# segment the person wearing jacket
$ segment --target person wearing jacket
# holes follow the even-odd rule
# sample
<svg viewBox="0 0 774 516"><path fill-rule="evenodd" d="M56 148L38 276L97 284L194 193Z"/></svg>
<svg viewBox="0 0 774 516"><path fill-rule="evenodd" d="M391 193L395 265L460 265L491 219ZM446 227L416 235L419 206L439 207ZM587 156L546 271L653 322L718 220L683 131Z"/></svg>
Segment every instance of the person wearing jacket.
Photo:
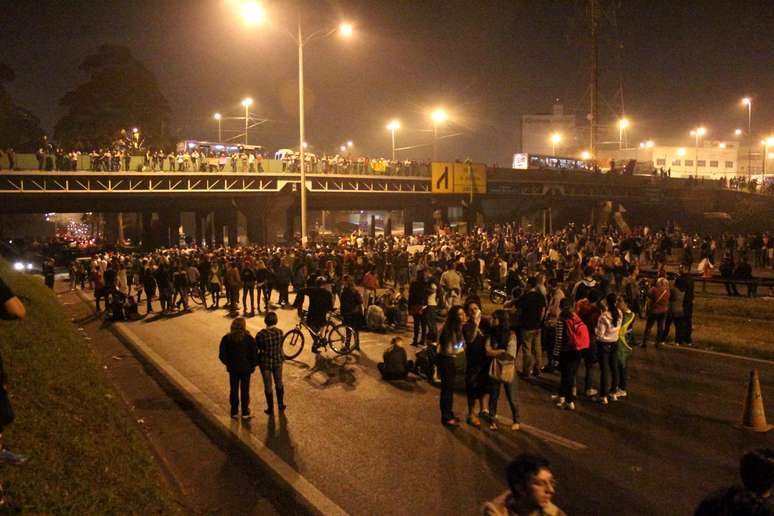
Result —
<svg viewBox="0 0 774 516"><path fill-rule="evenodd" d="M456 372L456 356L464 349L464 342L463 327L467 320L467 315L461 306L456 305L450 308L439 338L436 366L441 380L440 399L441 423L447 426L454 427L459 426L459 421L455 416L453 410L453 401Z"/></svg>
<svg viewBox="0 0 774 516"><path fill-rule="evenodd" d="M515 333L510 329L508 316L505 310L500 309L493 312L490 335L485 344L486 355L492 360L496 360L500 362L513 364L514 370L517 351L517 339ZM512 420L511 431L520 431L520 417L518 397L518 375L514 373L510 382L502 382L494 378L489 377L489 395L484 398L488 398L488 415L491 430L497 430L498 426L496 421L497 407L501 385L504 389L512 414Z"/></svg>
<svg viewBox="0 0 774 516"><path fill-rule="evenodd" d="M577 371L581 360L582 352L589 348L589 334L587 326L575 312L573 304L570 298L564 298L560 303L560 312L559 317L554 324L554 347L559 350L559 363L561 379L558 395L552 396L558 408L575 410L575 388Z"/></svg>
<svg viewBox="0 0 774 516"><path fill-rule="evenodd" d="M236 420L241 399L242 419L248 419L252 417L250 411L250 379L258 360L258 353L255 341L246 329L246 319L237 316L231 323L230 333L222 337L219 348L219 359L226 367L229 377L230 392L229 396L231 417Z"/></svg>
<svg viewBox="0 0 774 516"><path fill-rule="evenodd" d="M627 390L627 363L632 351L632 345L634 341L633 332L633 325L637 315L628 307L625 296L618 296L616 302L616 306L622 314L621 328L619 330L619 336L615 354L614 367L617 374L613 374L613 383L611 386L611 398L615 401L619 400L628 396Z"/></svg>
<svg viewBox="0 0 774 516"><path fill-rule="evenodd" d="M412 346L419 346L424 345L428 330L426 319L423 314L427 307L428 302L429 288L428 276L425 269L417 271L415 280L410 283L409 288L409 312L412 316L413 320L413 339L411 343Z"/></svg>
<svg viewBox="0 0 774 516"><path fill-rule="evenodd" d="M556 486L549 462L543 457L525 454L521 454L512 462L508 466L506 472L509 489L496 498L485 503L481 510L482 516L566 516L566 514L552 502Z"/></svg>
<svg viewBox="0 0 774 516"><path fill-rule="evenodd" d="M618 384L617 375L618 371L615 365L615 357L623 315L616 306L616 296L612 292L600 301L601 313L597 322L595 334L598 344L598 352L600 367L600 385L598 401L606 406L609 400L608 396L611 392L610 387Z"/></svg>
<svg viewBox="0 0 774 516"><path fill-rule="evenodd" d="M666 278L662 277L656 281L656 286L651 288L648 292L647 296L646 311L646 322L640 347L645 348L649 334L654 324L656 324L656 334L657 342L656 347L659 348L663 343L660 339L663 335L666 315L669 305L670 291L669 282Z"/></svg>
<svg viewBox="0 0 774 516"><path fill-rule="evenodd" d="M255 314L255 297L256 275L251 259L247 258L244 262L240 274L243 286L242 293L242 302L243 314L247 315L247 301L249 297L251 310L249 315L254 316ZM260 288L259 286L258 302L259 312L260 310Z"/></svg>
<svg viewBox="0 0 774 516"><path fill-rule="evenodd" d="M264 390L267 406L264 412L269 415L273 415L274 403L272 388L272 379L276 390L278 408L281 413L287 408L284 402L284 388L282 378L282 368L284 361L284 356L282 352L282 344L283 332L276 325L278 320L277 313L268 310L263 320L267 326L257 334L255 340L258 352L258 361L264 385Z"/></svg>
<svg viewBox="0 0 774 516"><path fill-rule="evenodd" d="M597 326L597 322L601 312L597 305L601 297L599 290L591 290L588 298L582 298L575 303L575 311L580 319L584 322L588 330L589 336L589 346L581 351L581 356L583 360L585 369L584 378L584 392L587 397L592 397L598 394L598 391L592 387L593 379L593 368L598 359L597 346L597 341L595 337L595 331Z"/></svg>

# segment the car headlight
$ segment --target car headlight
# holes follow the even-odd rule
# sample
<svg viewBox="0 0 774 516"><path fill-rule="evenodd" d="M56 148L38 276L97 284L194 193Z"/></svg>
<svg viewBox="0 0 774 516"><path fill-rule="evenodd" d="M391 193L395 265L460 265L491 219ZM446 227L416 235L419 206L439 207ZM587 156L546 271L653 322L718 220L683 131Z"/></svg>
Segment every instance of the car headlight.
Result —
<svg viewBox="0 0 774 516"><path fill-rule="evenodd" d="M25 268L23 263L21 262L15 262L13 265L14 270L19 271L23 271L24 269Z"/></svg>
<svg viewBox="0 0 774 516"><path fill-rule="evenodd" d="M32 270L33 268L33 264L31 263L27 263L26 268L28 270Z"/></svg>

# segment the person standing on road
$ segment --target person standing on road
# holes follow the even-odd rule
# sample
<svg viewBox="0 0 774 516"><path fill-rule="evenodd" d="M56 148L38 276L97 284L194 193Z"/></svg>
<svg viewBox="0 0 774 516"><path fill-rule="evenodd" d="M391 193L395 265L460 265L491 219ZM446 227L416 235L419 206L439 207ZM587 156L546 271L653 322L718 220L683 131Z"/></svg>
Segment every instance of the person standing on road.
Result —
<svg viewBox="0 0 774 516"><path fill-rule="evenodd" d="M146 298L146 313L148 314L153 312L152 305L152 301L156 292L157 286L151 262L149 261L145 263L142 275L142 283Z"/></svg>
<svg viewBox="0 0 774 516"><path fill-rule="evenodd" d="M600 301L601 313L597 323L595 333L598 344L598 352L600 367L600 385L598 401L604 405L608 404L611 385L615 387L618 383L617 375L618 371L615 365L616 352L623 315L616 306L616 294L610 293L604 299ZM613 393L612 398L617 399ZM607 377L611 377L609 382Z"/></svg>
<svg viewBox="0 0 774 516"><path fill-rule="evenodd" d="M483 505L481 513L485 516L566 516L566 514L551 501L556 491L556 484L548 461L544 458L523 453L508 465L506 472L509 490Z"/></svg>
<svg viewBox="0 0 774 516"><path fill-rule="evenodd" d="M441 423L447 426L459 426L459 421L455 416L453 410L453 399L456 374L456 357L464 347L463 325L467 322L466 312L461 306L455 305L449 309L446 320L440 333L437 360L438 372L441 380L440 399Z"/></svg>
<svg viewBox="0 0 774 516"><path fill-rule="evenodd" d="M267 406L264 412L269 415L273 415L274 403L272 388L272 378L276 392L278 410L283 413L287 408L284 402L284 388L282 378L282 369L284 358L282 351L282 345L283 333L276 325L278 321L277 313L268 310L263 320L267 326L257 334L255 340L257 345L258 357L257 362L261 372Z"/></svg>
<svg viewBox="0 0 774 516"><path fill-rule="evenodd" d="M488 385L488 369L490 360L487 356L485 347L486 343L487 323L482 317L482 313L478 304L474 302L468 302L466 308L468 320L463 327L463 333L465 340L465 356L466 360L465 381L468 409L467 423L477 428L481 426L480 420L477 414L484 410L482 398Z"/></svg>
<svg viewBox="0 0 774 516"><path fill-rule="evenodd" d="M411 343L412 346L420 346L424 345L428 330L426 321L424 315L428 302L428 294L429 286L425 269L417 271L415 280L410 283L409 290L409 312L412 316L413 320L413 339Z"/></svg>
<svg viewBox="0 0 774 516"><path fill-rule="evenodd" d="M633 325L637 315L628 307L625 297L618 295L616 302L616 306L622 314L622 321L617 345L615 353L613 366L618 374L613 374L613 384L611 387L612 399L619 400L628 396L627 389L627 382L628 378L627 369L627 363L632 351L632 347L634 343Z"/></svg>
<svg viewBox="0 0 774 516"><path fill-rule="evenodd" d="M589 346L581 351L581 356L583 360L585 370L584 375L584 392L586 397L592 397L598 394L598 390L593 388L593 369L594 365L597 361L597 349L595 332L598 320L601 312L597 304L600 298L600 291L595 289L589 292L589 297L579 299L575 305L575 311L586 326L589 334Z"/></svg>
<svg viewBox="0 0 774 516"><path fill-rule="evenodd" d="M501 371L505 372L507 367L515 368L515 362L517 351L517 339L515 333L510 329L508 316L505 310L500 309L493 312L491 331L485 347L486 354L493 361L498 361L501 365ZM520 419L518 395L518 375L512 373L509 378L496 378L489 376L489 389L487 406L490 425L490 430L497 430L497 407L501 386L504 388L512 415L511 431L520 431Z"/></svg>
<svg viewBox="0 0 774 516"><path fill-rule="evenodd" d="M528 291L519 298L516 303L519 316L519 330L521 345L523 349L522 377L527 377L531 374L537 377L541 376L542 360L541 331L546 304L545 298L536 288L538 283L536 277L530 276L527 281Z"/></svg>
<svg viewBox="0 0 774 516"><path fill-rule="evenodd" d="M219 307L222 278L221 279L222 270L220 262L216 259L211 264L209 270L209 290L212 300L212 309L218 309Z"/></svg>
<svg viewBox="0 0 774 516"><path fill-rule="evenodd" d="M688 346L692 346L692 325L694 298L695 284L694 280L690 273L690 269L680 266L679 274L675 281L675 286L684 292L683 307L683 343Z"/></svg>
<svg viewBox="0 0 774 516"><path fill-rule="evenodd" d="M230 392L229 396L231 417L236 420L241 399L242 419L248 419L252 417L250 411L250 379L258 360L258 352L256 344L246 328L246 319L239 317L232 321L229 333L222 337L219 348L219 359L226 367L229 377Z"/></svg>
<svg viewBox="0 0 774 516"><path fill-rule="evenodd" d="M256 274L252 264L252 260L248 257L244 262L241 271L241 277L243 285L242 296L243 315L247 315L247 300L249 296L251 310L250 315L255 316L255 296ZM260 312L260 292L258 295L258 307Z"/></svg>
<svg viewBox="0 0 774 516"><path fill-rule="evenodd" d="M640 347L645 348L649 334L654 324L656 324L656 336L657 342L656 347L659 348L664 341L660 340L663 337L666 314L669 306L669 299L670 295L668 279L661 277L656 281L656 285L648 291L645 311L646 313L646 322Z"/></svg>
<svg viewBox="0 0 774 516"><path fill-rule="evenodd" d="M583 351L589 348L589 332L586 325L575 312L573 304L569 297L560 301L560 310L559 317L554 324L554 348L559 350L560 384L558 395L552 396L552 400L556 402L557 407L570 410L575 410L575 397L576 377Z"/></svg>

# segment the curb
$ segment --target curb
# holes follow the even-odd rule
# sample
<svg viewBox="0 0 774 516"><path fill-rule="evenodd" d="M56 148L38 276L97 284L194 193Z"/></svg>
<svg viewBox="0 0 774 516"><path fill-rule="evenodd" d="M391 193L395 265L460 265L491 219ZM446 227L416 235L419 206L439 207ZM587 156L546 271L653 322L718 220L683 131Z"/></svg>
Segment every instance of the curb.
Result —
<svg viewBox="0 0 774 516"><path fill-rule="evenodd" d="M329 515L348 515L346 511L320 491L308 480L297 471L292 468L237 421L235 421L210 398L158 354L130 329L124 323L114 322L110 327L114 334L125 344L167 379L175 389L191 401L194 407L221 433L243 447L272 472L277 480L298 495L315 513ZM81 300L94 310L94 303L78 289L77 294Z"/></svg>

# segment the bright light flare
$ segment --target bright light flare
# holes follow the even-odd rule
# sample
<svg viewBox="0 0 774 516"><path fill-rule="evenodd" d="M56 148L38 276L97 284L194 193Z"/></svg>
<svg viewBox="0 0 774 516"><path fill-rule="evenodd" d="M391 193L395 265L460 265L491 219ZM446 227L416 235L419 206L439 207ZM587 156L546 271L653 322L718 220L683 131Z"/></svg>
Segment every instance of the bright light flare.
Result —
<svg viewBox="0 0 774 516"><path fill-rule="evenodd" d="M244 99L241 101L242 106L247 107L251 106L253 103L253 99L249 97Z"/></svg>
<svg viewBox="0 0 774 516"><path fill-rule="evenodd" d="M685 148L678 148L677 151L678 156L683 156L687 153L686 152Z"/></svg>
<svg viewBox="0 0 774 516"><path fill-rule="evenodd" d="M214 119L217 120L221 120L222 117L220 113L215 113L213 116Z"/></svg>
<svg viewBox="0 0 774 516"><path fill-rule="evenodd" d="M591 158L591 153L588 151L583 151L581 154L581 158L584 160L590 160Z"/></svg>
<svg viewBox="0 0 774 516"><path fill-rule="evenodd" d="M341 36L345 38L348 38L352 36L354 32L354 27L349 23L341 23L339 26L339 31L338 31Z"/></svg>
<svg viewBox="0 0 774 516"><path fill-rule="evenodd" d="M741 102L743 106L744 105L747 106L751 105L751 98L747 97L744 97Z"/></svg>
<svg viewBox="0 0 774 516"><path fill-rule="evenodd" d="M628 119L624 118L619 120L619 128L621 129L625 129L629 127L630 123Z"/></svg>
<svg viewBox="0 0 774 516"><path fill-rule="evenodd" d="M740 129L736 129L735 131L735 135L738 136L740 136L742 134L742 130Z"/></svg>
<svg viewBox="0 0 774 516"><path fill-rule="evenodd" d="M346 152L347 148L345 145L341 145L343 146L340 146L340 150L342 153Z"/></svg>
<svg viewBox="0 0 774 516"><path fill-rule="evenodd" d="M387 129L391 131L395 131L399 129L400 127L400 122L397 120L391 120L386 127Z"/></svg>
<svg viewBox="0 0 774 516"><path fill-rule="evenodd" d="M260 25L265 21L266 17L265 9L258 2L242 2L239 7L240 11L240 15L244 23L251 26Z"/></svg>
<svg viewBox="0 0 774 516"><path fill-rule="evenodd" d="M557 144L557 143L561 142L562 138L561 134L554 132L556 133L551 134L551 135L550 139L553 144Z"/></svg>
<svg viewBox="0 0 774 516"><path fill-rule="evenodd" d="M655 145L654 141L650 140L649 140L645 142L645 146L648 148L653 148Z"/></svg>
<svg viewBox="0 0 774 516"><path fill-rule="evenodd" d="M774 136L769 136L765 141L765 145L768 147L774 147Z"/></svg>
<svg viewBox="0 0 774 516"><path fill-rule="evenodd" d="M727 146L725 142L721 142L719 145L720 150L721 149L725 149Z"/></svg>
<svg viewBox="0 0 774 516"><path fill-rule="evenodd" d="M351 141L347 141L347 147L352 148L354 144L353 141L349 140Z"/></svg>
<svg viewBox="0 0 774 516"><path fill-rule="evenodd" d="M446 112L442 109L436 109L431 115L433 122L437 123L441 123L447 120L448 117Z"/></svg>

